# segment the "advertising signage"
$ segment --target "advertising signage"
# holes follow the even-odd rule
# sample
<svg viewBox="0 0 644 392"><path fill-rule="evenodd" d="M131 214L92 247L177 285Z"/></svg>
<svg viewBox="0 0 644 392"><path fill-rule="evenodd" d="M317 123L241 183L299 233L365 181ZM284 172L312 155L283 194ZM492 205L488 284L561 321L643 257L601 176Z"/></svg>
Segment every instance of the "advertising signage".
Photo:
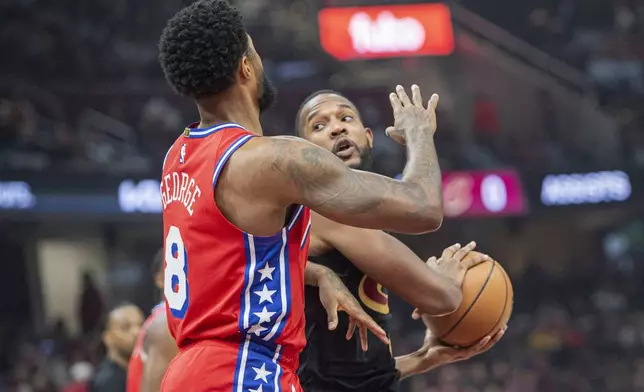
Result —
<svg viewBox="0 0 644 392"><path fill-rule="evenodd" d="M23 179L0 180L0 211L17 213L26 212L41 214L92 214L125 215L136 214L159 215L162 210L162 202L159 179L141 179L103 178L88 176L74 176L63 179L44 176ZM445 215L450 217L469 216L520 215L527 211L522 188L517 174L509 169L496 171L448 172L443 174Z"/></svg>
<svg viewBox="0 0 644 392"><path fill-rule="evenodd" d="M442 174L443 197L444 213L446 217L474 217L497 216L518 216L525 215L528 211L522 185L518 174L513 170L489 170L487 171L471 171L447 172Z"/></svg>
<svg viewBox="0 0 644 392"><path fill-rule="evenodd" d="M527 213L527 207L521 183L518 174L512 170L497 170L495 171L453 172L443 173L443 185L444 213L446 217L476 217L505 215L509 216L523 215Z"/></svg>
<svg viewBox="0 0 644 392"><path fill-rule="evenodd" d="M598 172L559 174L546 174L541 181L540 194L540 201L545 206L593 205L592 204L625 202L631 198L633 187L629 175L622 171L596 171Z"/></svg>
<svg viewBox="0 0 644 392"><path fill-rule="evenodd" d="M325 51L340 61L416 56L446 56L454 51L454 35L449 7L440 3L424 4L356 7L340 8L324 8L318 14L320 44Z"/></svg>

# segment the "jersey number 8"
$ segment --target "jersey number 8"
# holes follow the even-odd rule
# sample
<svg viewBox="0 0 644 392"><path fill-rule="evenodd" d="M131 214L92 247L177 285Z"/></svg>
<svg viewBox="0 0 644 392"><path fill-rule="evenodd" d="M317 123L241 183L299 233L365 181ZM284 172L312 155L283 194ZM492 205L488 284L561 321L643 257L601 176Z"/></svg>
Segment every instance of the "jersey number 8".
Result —
<svg viewBox="0 0 644 392"><path fill-rule="evenodd" d="M184 243L179 228L175 226L170 226L165 242L165 259L164 282L164 293L167 303L172 315L177 318L183 319L187 310L189 302L189 295L187 275L188 273L188 261L187 254Z"/></svg>

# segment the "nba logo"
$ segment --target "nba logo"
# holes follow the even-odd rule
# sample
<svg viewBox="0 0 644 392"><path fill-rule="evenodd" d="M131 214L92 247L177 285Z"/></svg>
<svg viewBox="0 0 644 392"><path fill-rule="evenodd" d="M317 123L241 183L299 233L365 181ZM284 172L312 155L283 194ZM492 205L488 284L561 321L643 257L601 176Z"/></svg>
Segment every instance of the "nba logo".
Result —
<svg viewBox="0 0 644 392"><path fill-rule="evenodd" d="M182 165L185 161L186 149L186 144L183 144L180 151L180 156L179 160Z"/></svg>

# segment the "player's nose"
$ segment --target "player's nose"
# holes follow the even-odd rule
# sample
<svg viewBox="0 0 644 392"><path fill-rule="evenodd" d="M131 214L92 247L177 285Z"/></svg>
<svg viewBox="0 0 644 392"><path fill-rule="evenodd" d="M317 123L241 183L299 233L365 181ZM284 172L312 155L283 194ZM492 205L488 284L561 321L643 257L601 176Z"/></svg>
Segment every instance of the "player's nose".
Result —
<svg viewBox="0 0 644 392"><path fill-rule="evenodd" d="M335 122L329 126L329 133L331 138L335 138L341 135L343 135L347 133L347 131L343 123L339 122Z"/></svg>

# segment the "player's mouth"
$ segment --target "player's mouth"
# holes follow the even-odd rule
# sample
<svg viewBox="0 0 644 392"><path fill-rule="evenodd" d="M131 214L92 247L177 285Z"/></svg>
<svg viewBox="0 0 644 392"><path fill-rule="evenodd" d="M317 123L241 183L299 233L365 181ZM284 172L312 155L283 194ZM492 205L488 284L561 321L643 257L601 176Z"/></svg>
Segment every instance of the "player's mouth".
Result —
<svg viewBox="0 0 644 392"><path fill-rule="evenodd" d="M341 159L345 160L352 157L357 150L358 150L356 144L352 141L348 139L341 139L336 142L333 147L332 151L335 155Z"/></svg>

